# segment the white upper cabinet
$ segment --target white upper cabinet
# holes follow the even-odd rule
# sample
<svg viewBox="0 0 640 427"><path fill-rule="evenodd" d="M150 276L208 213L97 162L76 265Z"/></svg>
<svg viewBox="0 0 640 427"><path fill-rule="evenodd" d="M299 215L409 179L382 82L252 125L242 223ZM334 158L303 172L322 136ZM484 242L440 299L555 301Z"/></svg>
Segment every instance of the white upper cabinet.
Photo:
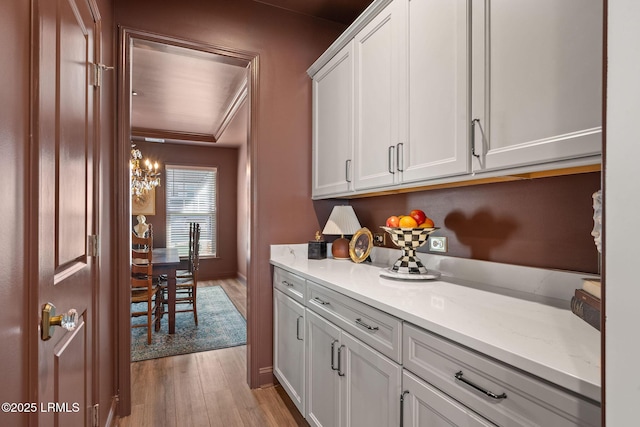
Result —
<svg viewBox="0 0 640 427"><path fill-rule="evenodd" d="M406 95L406 110L401 110L403 114L403 134L399 140L397 169L401 172L402 183L462 174L469 172L468 140L469 70L469 13L467 0L403 0L408 8L408 57L408 78L402 81L408 86L400 92Z"/></svg>
<svg viewBox="0 0 640 427"><path fill-rule="evenodd" d="M346 192L352 189L351 184L353 149L353 56L352 43L349 43L313 76L313 131L312 196L316 198Z"/></svg>
<svg viewBox="0 0 640 427"><path fill-rule="evenodd" d="M473 160L473 169L492 170L599 155L601 151L602 67L602 0L472 0L473 15L472 24L473 47L472 52L472 119L478 119L474 127L476 153L480 157Z"/></svg>
<svg viewBox="0 0 640 427"><path fill-rule="evenodd" d="M355 36L354 43L355 69L355 131L354 186L356 190L392 185L396 182L396 145L399 141L400 135L401 100L404 98L401 93L406 87L404 30L406 14L401 1L394 1L384 9Z"/></svg>
<svg viewBox="0 0 640 427"><path fill-rule="evenodd" d="M313 198L344 196L474 179L479 172L483 178L580 166L599 164L602 142L602 29L603 13L601 0L375 0L354 23L307 71L313 78Z"/></svg>
<svg viewBox="0 0 640 427"><path fill-rule="evenodd" d="M355 128L354 187L356 191L467 173L469 169L468 141L469 69L468 53L469 21L467 0L394 0L355 36L354 54L355 60Z"/></svg>

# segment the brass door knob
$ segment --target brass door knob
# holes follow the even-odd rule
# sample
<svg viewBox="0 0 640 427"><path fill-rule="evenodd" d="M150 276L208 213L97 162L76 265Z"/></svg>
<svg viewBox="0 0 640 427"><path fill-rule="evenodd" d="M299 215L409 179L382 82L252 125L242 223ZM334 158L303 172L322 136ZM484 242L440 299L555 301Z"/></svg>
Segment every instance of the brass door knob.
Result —
<svg viewBox="0 0 640 427"><path fill-rule="evenodd" d="M78 321L78 314L75 308L70 309L67 313L57 316L55 315L56 309L52 303L45 303L42 310L41 327L41 339L44 341L49 340L53 335L55 331L55 326L60 326L66 330L73 331L77 327Z"/></svg>

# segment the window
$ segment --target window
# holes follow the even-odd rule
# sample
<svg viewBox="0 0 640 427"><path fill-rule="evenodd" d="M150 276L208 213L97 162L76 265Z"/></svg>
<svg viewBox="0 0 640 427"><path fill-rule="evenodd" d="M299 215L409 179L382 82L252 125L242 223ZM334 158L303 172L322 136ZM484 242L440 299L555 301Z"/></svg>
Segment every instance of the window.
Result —
<svg viewBox="0 0 640 427"><path fill-rule="evenodd" d="M178 166L172 166L166 165L166 172L167 247L177 247L181 256L188 256L189 230L189 223L194 222L200 223L200 256L216 256L216 232L217 176L217 168Z"/></svg>

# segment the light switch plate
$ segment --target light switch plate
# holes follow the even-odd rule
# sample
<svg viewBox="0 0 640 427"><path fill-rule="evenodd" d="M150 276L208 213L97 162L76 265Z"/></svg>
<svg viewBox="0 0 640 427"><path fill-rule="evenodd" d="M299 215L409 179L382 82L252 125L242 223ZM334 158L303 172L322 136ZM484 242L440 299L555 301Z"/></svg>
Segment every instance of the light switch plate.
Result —
<svg viewBox="0 0 640 427"><path fill-rule="evenodd" d="M447 252L448 248L447 241L447 237L441 236L443 237L430 237L429 240L429 249L430 251L439 252Z"/></svg>

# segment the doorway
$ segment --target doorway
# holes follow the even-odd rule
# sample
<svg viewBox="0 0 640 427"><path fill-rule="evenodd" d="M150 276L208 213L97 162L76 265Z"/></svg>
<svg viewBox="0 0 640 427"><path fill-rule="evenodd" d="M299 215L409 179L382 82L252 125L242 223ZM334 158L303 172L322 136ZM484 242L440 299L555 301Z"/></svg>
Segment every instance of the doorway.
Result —
<svg viewBox="0 0 640 427"><path fill-rule="evenodd" d="M162 50L166 52L187 51L194 57L215 57L215 62L246 67L246 100L244 104L246 109L245 146L239 150L238 176L243 178L241 185L247 190L240 198L238 212L246 229L236 237L244 244L243 256L238 256L238 263L246 273L247 292L250 288L250 259L252 236L255 232L252 226L252 202L255 189L255 174L251 173L252 163L256 150L254 138L255 133L251 131L256 119L257 104L258 58L256 54L169 37L126 28L120 28L120 70L118 86L119 95L118 108L118 140L116 158L116 183L119 190L117 220L118 238L116 259L118 264L118 379L120 394L120 415L127 415L131 409L130 351L131 347L129 289L129 236L132 225L130 210L129 187L129 153L131 140L149 139L184 145L183 150L224 143L224 139L218 131L230 123L219 124L214 130L198 129L194 132L181 129L151 129L142 122L133 122L132 93L137 90L132 83L133 49L137 47L149 50ZM247 313L247 345L251 343L250 309ZM246 299L251 300L248 291Z"/></svg>

